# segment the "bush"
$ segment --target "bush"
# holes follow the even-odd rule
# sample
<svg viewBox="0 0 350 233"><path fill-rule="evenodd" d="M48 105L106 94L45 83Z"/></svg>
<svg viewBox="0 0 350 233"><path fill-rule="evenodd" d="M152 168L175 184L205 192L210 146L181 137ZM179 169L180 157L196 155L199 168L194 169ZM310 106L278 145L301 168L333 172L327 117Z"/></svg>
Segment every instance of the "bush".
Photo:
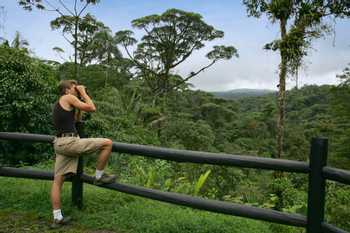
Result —
<svg viewBox="0 0 350 233"><path fill-rule="evenodd" d="M53 132L51 121L52 104L55 100L56 96L54 91L57 83L54 77L54 73L50 66L46 65L38 60L30 57L25 51L6 47L0 45L0 104L1 108L0 115L0 131L45 134L52 134ZM31 145L18 142L13 143L0 143L0 162L5 164L34 163L49 156L53 153L48 145ZM44 158L40 153L45 152Z"/></svg>

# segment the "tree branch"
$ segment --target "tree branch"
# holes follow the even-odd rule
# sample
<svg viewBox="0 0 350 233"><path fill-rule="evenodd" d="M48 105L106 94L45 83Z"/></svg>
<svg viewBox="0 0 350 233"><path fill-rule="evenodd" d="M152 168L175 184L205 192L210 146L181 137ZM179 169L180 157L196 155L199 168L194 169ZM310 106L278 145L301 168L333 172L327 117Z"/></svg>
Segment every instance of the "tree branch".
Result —
<svg viewBox="0 0 350 233"><path fill-rule="evenodd" d="M195 47L195 44L188 53L183 56L181 60L176 63L174 63L174 64L170 66L170 69L175 67L186 60L192 53L194 51Z"/></svg>
<svg viewBox="0 0 350 233"><path fill-rule="evenodd" d="M75 0L74 7L75 16L77 16L77 0Z"/></svg>
<svg viewBox="0 0 350 233"><path fill-rule="evenodd" d="M202 68L196 72L193 72L187 77L180 82L167 89L167 91L168 91L177 87L184 83L195 76L202 72L206 69L213 65L215 63L216 63L217 60L213 60L210 64Z"/></svg>
<svg viewBox="0 0 350 233"><path fill-rule="evenodd" d="M64 16L64 14L59 10L60 9L56 7L49 2L50 1L44 0L52 9L53 10L47 10L50 11L55 11L62 16Z"/></svg>
<svg viewBox="0 0 350 233"><path fill-rule="evenodd" d="M137 61L130 53L125 45L124 46L125 51L126 49L127 54L132 61L139 67L141 67L141 70L145 70L151 73L152 73L157 76L159 74L154 71L148 68L142 64Z"/></svg>
<svg viewBox="0 0 350 233"><path fill-rule="evenodd" d="M73 42L68 39L62 31L62 35L66 41L72 45Z"/></svg>
<svg viewBox="0 0 350 233"><path fill-rule="evenodd" d="M79 18L82 13L86 8L89 4L88 1L79 13L78 16Z"/></svg>
<svg viewBox="0 0 350 233"><path fill-rule="evenodd" d="M73 16L74 16L74 13L68 8L66 6L62 0L59 0L59 1L64 8Z"/></svg>
<svg viewBox="0 0 350 233"><path fill-rule="evenodd" d="M155 36L152 36L149 30L148 31L146 27L143 27L143 28L148 35L153 38L153 40L157 41L159 43L164 43L164 42L160 36L157 32L155 32L158 37L160 41L157 40L153 37Z"/></svg>

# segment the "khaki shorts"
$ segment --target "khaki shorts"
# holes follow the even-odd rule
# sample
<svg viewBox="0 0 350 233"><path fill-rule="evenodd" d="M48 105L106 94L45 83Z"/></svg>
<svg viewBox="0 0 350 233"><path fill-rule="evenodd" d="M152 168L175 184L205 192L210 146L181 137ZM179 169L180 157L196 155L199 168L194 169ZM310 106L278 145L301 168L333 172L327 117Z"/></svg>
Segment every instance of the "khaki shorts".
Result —
<svg viewBox="0 0 350 233"><path fill-rule="evenodd" d="M56 137L53 142L54 144L54 148L56 156L55 167L55 175L63 175L69 173L76 173L77 169L79 156L85 154L89 154L99 151L103 144L106 140L105 138L89 138L69 137Z"/></svg>

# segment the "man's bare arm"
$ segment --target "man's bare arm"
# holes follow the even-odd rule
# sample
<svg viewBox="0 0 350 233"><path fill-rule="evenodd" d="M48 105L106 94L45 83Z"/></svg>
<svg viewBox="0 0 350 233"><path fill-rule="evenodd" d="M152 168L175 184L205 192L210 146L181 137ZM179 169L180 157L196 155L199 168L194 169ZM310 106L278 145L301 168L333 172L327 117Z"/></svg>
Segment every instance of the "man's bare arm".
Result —
<svg viewBox="0 0 350 233"><path fill-rule="evenodd" d="M77 97L73 95L69 95L68 101L70 105L80 110L87 112L92 112L96 111L96 108L91 99L91 98L86 95L88 97L86 98L83 97L84 101L86 101L87 102L80 101Z"/></svg>
<svg viewBox="0 0 350 233"><path fill-rule="evenodd" d="M79 91L80 96L83 98L84 102L90 106L91 106L92 110L92 111L96 111L96 108L90 97L86 92L85 86L79 85L77 86L76 87L77 91Z"/></svg>

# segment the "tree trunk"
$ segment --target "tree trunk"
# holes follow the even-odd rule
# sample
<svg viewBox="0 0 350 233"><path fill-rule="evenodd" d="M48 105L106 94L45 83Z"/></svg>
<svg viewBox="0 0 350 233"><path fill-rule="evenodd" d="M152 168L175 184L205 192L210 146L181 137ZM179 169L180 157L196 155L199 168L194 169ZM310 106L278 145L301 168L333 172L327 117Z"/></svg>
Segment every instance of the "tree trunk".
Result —
<svg viewBox="0 0 350 233"><path fill-rule="evenodd" d="M78 19L77 15L75 20L74 37L74 73L76 81L78 78L78 72L77 55L78 55L77 52L78 34L77 36L78 32L78 25L79 22Z"/></svg>
<svg viewBox="0 0 350 233"><path fill-rule="evenodd" d="M287 65L287 60L286 55L284 49L286 48L280 48L281 63L280 65L279 82L278 103L278 107L277 128L277 152L276 157L280 159L283 155L284 128L285 110L286 85ZM287 22L285 19L281 19L280 22L281 38L283 42L286 36L286 26Z"/></svg>
<svg viewBox="0 0 350 233"><path fill-rule="evenodd" d="M277 114L278 112L277 121L277 151L275 157L280 159L283 155L284 130L285 108L285 99L286 95L285 92L286 86L287 64L287 59L285 51L286 48L283 47L283 43L285 39L286 35L286 30L287 20L281 18L280 23L281 37L282 43L282 47L280 47L280 54L281 60L279 78L279 88L277 104L278 106ZM277 184L277 189L273 189L272 191L277 197L277 202L274 208L276 210L281 211L283 207L283 190L279 189ZM273 174L274 180L273 182L279 183L279 179L283 178L283 172L275 171Z"/></svg>

